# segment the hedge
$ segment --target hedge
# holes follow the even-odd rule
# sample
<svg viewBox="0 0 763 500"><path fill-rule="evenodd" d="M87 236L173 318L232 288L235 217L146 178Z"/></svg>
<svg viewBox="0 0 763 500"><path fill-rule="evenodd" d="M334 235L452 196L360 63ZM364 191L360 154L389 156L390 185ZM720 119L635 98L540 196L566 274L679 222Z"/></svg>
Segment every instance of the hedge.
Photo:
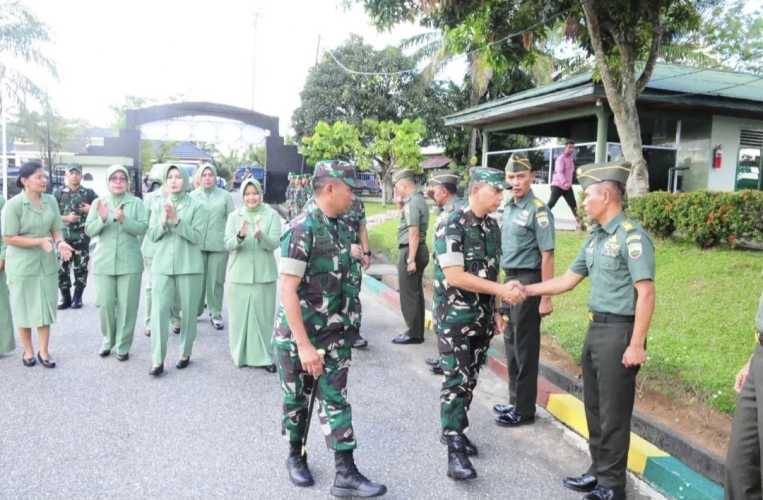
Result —
<svg viewBox="0 0 763 500"><path fill-rule="evenodd" d="M685 193L652 192L642 197L629 199L628 204L628 214L640 221L645 228L654 235L665 238L675 234L694 242L704 249L726 242L733 247L742 241L763 243L763 191L744 190L736 193L700 191Z"/></svg>

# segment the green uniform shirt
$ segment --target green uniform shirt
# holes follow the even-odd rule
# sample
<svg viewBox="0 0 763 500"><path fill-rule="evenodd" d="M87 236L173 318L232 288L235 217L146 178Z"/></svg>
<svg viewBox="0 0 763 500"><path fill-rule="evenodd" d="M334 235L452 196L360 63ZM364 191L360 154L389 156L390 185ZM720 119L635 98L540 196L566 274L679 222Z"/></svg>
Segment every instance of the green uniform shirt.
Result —
<svg viewBox="0 0 763 500"><path fill-rule="evenodd" d="M758 333L763 334L763 295L762 293L760 300L757 315L756 321L756 325Z"/></svg>
<svg viewBox="0 0 763 500"><path fill-rule="evenodd" d="M1 235L2 235L2 210L6 202L4 198L0 197L0 260L5 260L6 246L4 240Z"/></svg>
<svg viewBox="0 0 763 500"><path fill-rule="evenodd" d="M119 196L109 195L100 199L98 203L106 202L110 210L105 223L98 213L97 204L94 204L88 215L85 225L85 233L91 237L99 237L94 253L93 270L96 275L120 275L143 272L143 261L140 247L141 239L147 230L148 224L143 202L129 193ZM124 218L122 223L117 222L114 217L114 212L123 205Z"/></svg>
<svg viewBox="0 0 763 500"><path fill-rule="evenodd" d="M506 203L502 218L501 235L502 256L501 265L504 269L539 269L541 265L541 252L554 250L555 231L553 215L542 200L535 197L531 190L526 196L516 202L513 197Z"/></svg>
<svg viewBox="0 0 763 500"><path fill-rule="evenodd" d="M163 198L161 194L161 189L156 190L145 194L143 198L143 203L146 216L146 220L150 223L153 210L162 210L162 206ZM148 238L146 232L142 239L141 251L144 258L146 259L150 259L154 256L155 242Z"/></svg>
<svg viewBox="0 0 763 500"><path fill-rule="evenodd" d="M405 245L409 243L409 226L418 226L420 234L419 242L425 242L429 218L429 209L425 200L422 194L418 192L414 192L405 203L401 212L400 222L398 228L398 238L397 240L399 245Z"/></svg>
<svg viewBox="0 0 763 500"><path fill-rule="evenodd" d="M63 229L63 236L68 241L79 241L85 237L84 228L86 218L88 214L82 212L80 208L83 203L91 205L97 197L96 193L91 189L81 186L76 190L72 190L67 185L54 191L54 196L58 202L60 214L65 215L77 214L81 217L79 222L64 224Z"/></svg>
<svg viewBox="0 0 763 500"><path fill-rule="evenodd" d="M604 226L596 225L570 268L571 271L582 276L591 276L591 291L588 304L591 311L623 315L635 315L636 294L634 284L643 280L655 280L655 250L651 239L641 226L627 219L622 211Z"/></svg>
<svg viewBox="0 0 763 500"><path fill-rule="evenodd" d="M41 194L41 208L37 208L23 191L7 202L3 210L3 219L2 226L3 236L20 236L34 238L52 238L52 232L61 231L63 225L59 212L57 200L52 196L47 194ZM22 248L10 245L6 249L6 273L9 277L18 276L35 276L53 274L58 273L58 263L55 250L47 254L41 247Z"/></svg>
<svg viewBox="0 0 763 500"><path fill-rule="evenodd" d="M225 246L229 253L227 268L227 278L229 282L243 284L266 283L276 282L278 275L277 265L274 252L279 246L281 231L281 220L279 215L267 205L260 203L254 212L243 206L229 214L225 231ZM244 219L248 221L248 231L246 237L242 240L237 237ZM263 236L258 240L253 237L258 221Z"/></svg>
<svg viewBox="0 0 763 500"><path fill-rule="evenodd" d="M201 274L204 270L200 244L203 238L207 217L205 208L188 195L184 195L174 205L180 222L175 225L170 224L162 225L162 219L164 212L163 205L166 200L160 196L153 202L147 236L154 244L154 252L151 268L152 274L170 275L187 274Z"/></svg>
<svg viewBox="0 0 763 500"><path fill-rule="evenodd" d="M225 190L215 186L209 190L200 186L189 195L205 207L207 214L207 223L201 243L201 247L202 251L213 252L221 252L225 251L224 237L225 227L228 216L234 209L233 199L230 193Z"/></svg>

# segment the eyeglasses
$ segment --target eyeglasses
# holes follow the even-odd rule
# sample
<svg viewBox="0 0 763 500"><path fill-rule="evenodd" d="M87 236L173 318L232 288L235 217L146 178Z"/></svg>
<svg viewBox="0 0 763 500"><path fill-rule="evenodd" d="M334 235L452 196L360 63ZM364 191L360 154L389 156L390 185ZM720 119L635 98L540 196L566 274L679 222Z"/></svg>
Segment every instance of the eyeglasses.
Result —
<svg viewBox="0 0 763 500"><path fill-rule="evenodd" d="M110 178L110 181L115 182L127 182L127 178L126 178L122 176L114 176Z"/></svg>

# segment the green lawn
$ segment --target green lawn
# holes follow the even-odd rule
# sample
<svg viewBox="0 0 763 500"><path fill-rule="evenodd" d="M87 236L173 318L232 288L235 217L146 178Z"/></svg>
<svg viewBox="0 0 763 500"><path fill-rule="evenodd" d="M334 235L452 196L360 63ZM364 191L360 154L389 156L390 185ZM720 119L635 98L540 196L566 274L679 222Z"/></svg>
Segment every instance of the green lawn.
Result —
<svg viewBox="0 0 763 500"><path fill-rule="evenodd" d="M763 253L749 251L722 249L701 250L692 244L671 240L656 240L657 254L657 307L648 340L649 361L640 374L640 380L668 394L674 391L689 391L710 405L725 412L734 411L735 397L732 386L735 374L752 352L754 345L754 322L758 300L763 289ZM589 286L587 279L574 291L554 299L555 312L543 322L543 332L552 335L575 360L579 359L587 323L587 298ZM557 274L563 274L577 253L586 235L578 232L558 231L557 236L556 263ZM394 263L397 258L396 235L397 219L369 229L371 248L386 252ZM430 226L428 239L430 246L433 231ZM426 275L431 276L431 264Z"/></svg>
<svg viewBox="0 0 763 500"><path fill-rule="evenodd" d="M364 202L367 217L386 212L395 209L394 203L389 203L384 205L380 202L372 201Z"/></svg>

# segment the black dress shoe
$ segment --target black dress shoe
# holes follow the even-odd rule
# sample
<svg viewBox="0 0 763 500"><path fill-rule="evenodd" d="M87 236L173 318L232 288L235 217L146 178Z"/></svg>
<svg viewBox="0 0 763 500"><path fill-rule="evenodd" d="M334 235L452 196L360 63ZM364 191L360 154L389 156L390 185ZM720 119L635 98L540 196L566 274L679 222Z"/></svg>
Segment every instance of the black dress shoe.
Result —
<svg viewBox="0 0 763 500"><path fill-rule="evenodd" d="M102 357L106 357L110 355L111 351L110 349L103 349L99 352L99 356Z"/></svg>
<svg viewBox="0 0 763 500"><path fill-rule="evenodd" d="M56 367L56 363L52 360L50 358L46 359L42 358L39 352L38 351L37 356L37 357L41 364L46 368L51 368L51 369Z"/></svg>
<svg viewBox="0 0 763 500"><path fill-rule="evenodd" d="M592 491L587 494L583 496L583 500L624 500L625 498L624 492L618 494L618 492L613 489L607 488L603 486L596 486Z"/></svg>
<svg viewBox="0 0 763 500"><path fill-rule="evenodd" d="M493 411L498 414L503 414L508 412L514 408L514 405L497 404L493 406Z"/></svg>
<svg viewBox="0 0 763 500"><path fill-rule="evenodd" d="M150 371L149 370L149 375L156 377L157 377L163 374L164 370L164 368L163 364L160 365L152 367Z"/></svg>
<svg viewBox="0 0 763 500"><path fill-rule="evenodd" d="M265 371L272 374L272 373L276 373L277 369L275 365L273 364L272 364L264 367Z"/></svg>
<svg viewBox="0 0 763 500"><path fill-rule="evenodd" d="M210 321L212 325L215 330L221 330L225 327L222 321L218 319L211 318Z"/></svg>
<svg viewBox="0 0 763 500"><path fill-rule="evenodd" d="M569 489L580 492L590 492L594 490L598 484L597 479L594 475L587 472L577 477L568 477L563 480L563 485Z"/></svg>
<svg viewBox="0 0 763 500"><path fill-rule="evenodd" d="M173 325L172 330L173 334L177 335L180 334L181 329L180 326L174 327Z"/></svg>
<svg viewBox="0 0 763 500"><path fill-rule="evenodd" d="M420 344L424 342L423 338L417 339L419 338L413 338L407 335L403 334L393 338L392 343L404 345L405 344Z"/></svg>
<svg viewBox="0 0 763 500"><path fill-rule="evenodd" d="M180 359L176 364L176 368L179 369L184 369L188 366L190 362L190 358L186 358L188 359Z"/></svg>
<svg viewBox="0 0 763 500"><path fill-rule="evenodd" d="M118 361L123 362L129 360L129 353L125 353L123 354L117 353L116 357Z"/></svg>
<svg viewBox="0 0 763 500"><path fill-rule="evenodd" d="M36 365L36 359L33 355L31 358L27 358L22 355L22 361L24 366L28 367L32 367Z"/></svg>
<svg viewBox="0 0 763 500"><path fill-rule="evenodd" d="M426 360L425 358L425 363L430 366L435 367L433 366L438 366L440 365L440 361L439 358L427 358Z"/></svg>
<svg viewBox="0 0 763 500"><path fill-rule="evenodd" d="M470 441L466 435L460 435L463 439L464 445L465 450L468 456L478 456L478 450L476 446ZM447 439L447 435L441 434L440 442L444 445L448 445Z"/></svg>
<svg viewBox="0 0 763 500"><path fill-rule="evenodd" d="M431 368L431 372L436 375L442 375L445 373L444 372L441 366L437 365L438 366L432 366Z"/></svg>
<svg viewBox="0 0 763 500"><path fill-rule="evenodd" d="M353 340L351 344L352 348L364 348L368 346L368 341L364 338L360 336L359 337Z"/></svg>
<svg viewBox="0 0 763 500"><path fill-rule="evenodd" d="M535 421L535 416L523 416L518 413L515 408L513 408L505 413L497 415L495 419L496 424L500 426L511 427L515 427L523 425L531 424Z"/></svg>
<svg viewBox="0 0 763 500"><path fill-rule="evenodd" d="M151 333L150 329L145 329L144 331L144 335L148 337L151 337Z"/></svg>

